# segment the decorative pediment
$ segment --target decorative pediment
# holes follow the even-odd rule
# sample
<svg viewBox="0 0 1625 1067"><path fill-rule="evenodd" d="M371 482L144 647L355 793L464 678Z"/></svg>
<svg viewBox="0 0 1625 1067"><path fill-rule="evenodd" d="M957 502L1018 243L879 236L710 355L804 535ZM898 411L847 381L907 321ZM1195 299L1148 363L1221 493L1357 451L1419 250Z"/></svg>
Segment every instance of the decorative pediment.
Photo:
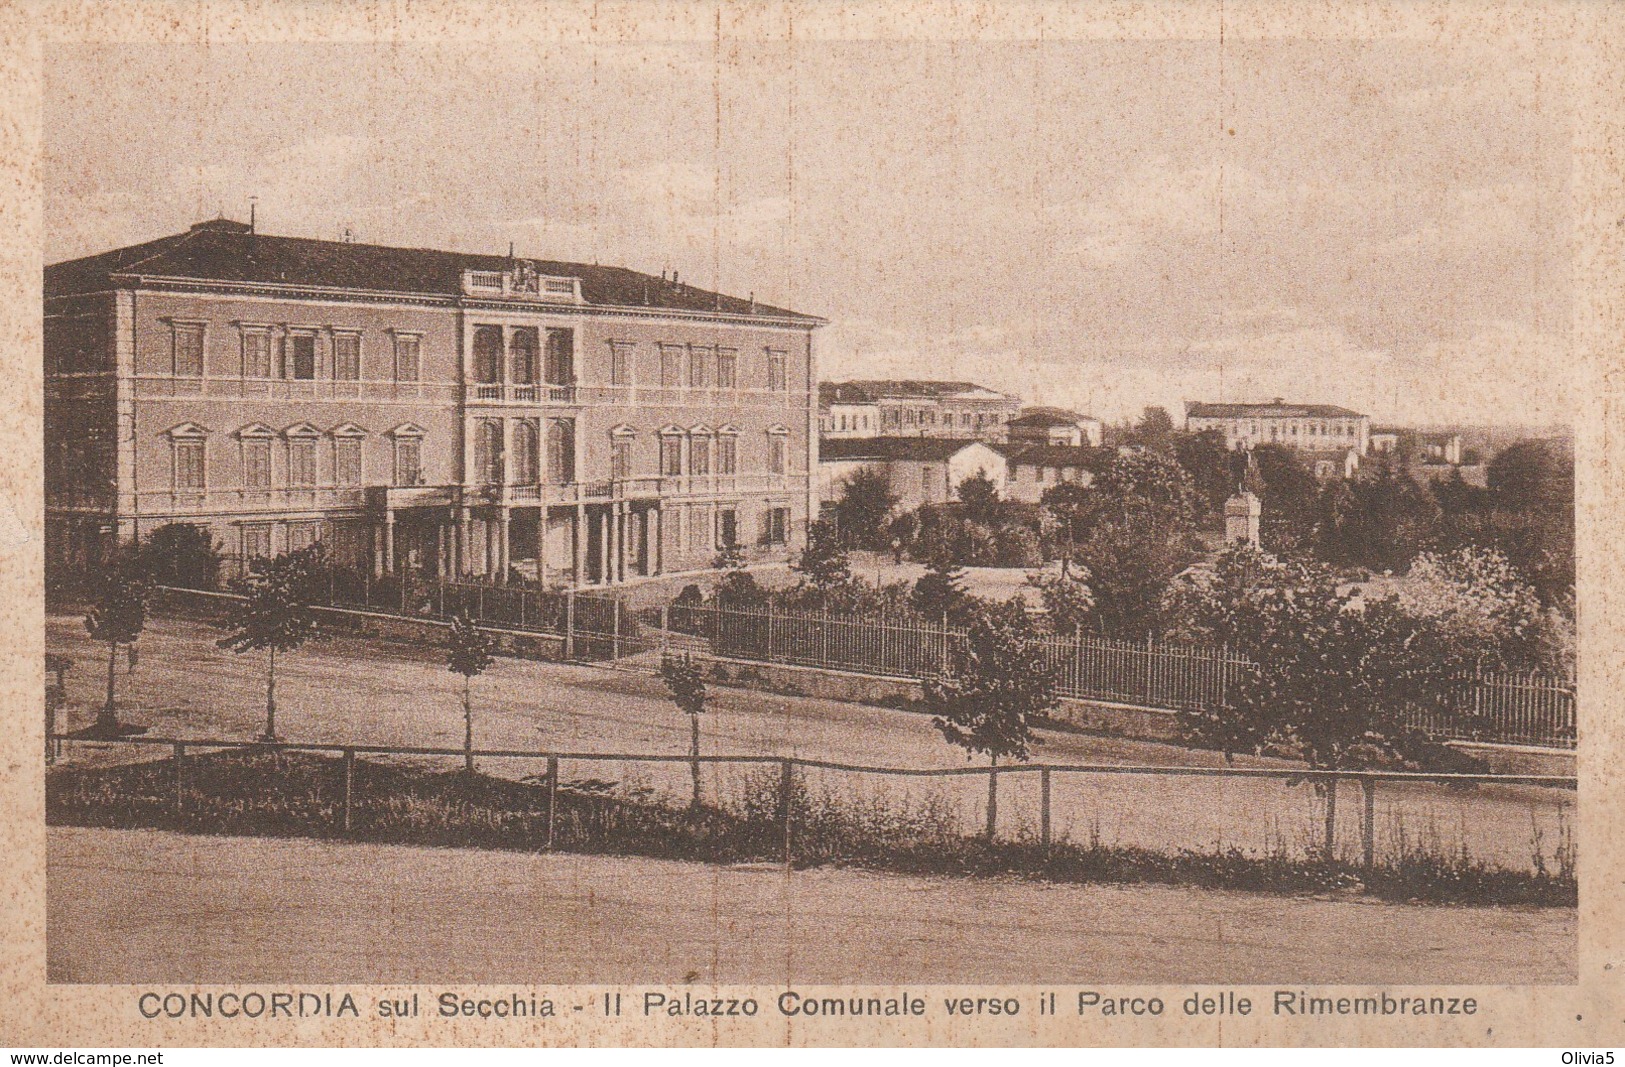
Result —
<svg viewBox="0 0 1625 1067"><path fill-rule="evenodd" d="M338 438L360 438L368 435L368 431L352 422L344 422L334 427L330 432L331 436Z"/></svg>
<svg viewBox="0 0 1625 1067"><path fill-rule="evenodd" d="M300 422L287 427L283 432L283 436L291 439L302 438L317 438L322 436L321 431L308 422Z"/></svg>
<svg viewBox="0 0 1625 1067"><path fill-rule="evenodd" d="M623 438L636 436L637 432L633 427L623 423L615 426L609 432L612 437Z"/></svg>
<svg viewBox="0 0 1625 1067"><path fill-rule="evenodd" d="M236 431L236 436L240 439L268 439L276 436L276 432L265 424L256 422L242 427Z"/></svg>
<svg viewBox="0 0 1625 1067"><path fill-rule="evenodd" d="M703 423L699 423L689 428L687 432L691 435L701 436L714 434L715 430Z"/></svg>
<svg viewBox="0 0 1625 1067"><path fill-rule="evenodd" d="M678 436L683 435L686 431L682 428L673 424L668 424L660 429L658 433L663 436Z"/></svg>
<svg viewBox="0 0 1625 1067"><path fill-rule="evenodd" d="M425 436L426 432L423 428L411 423L404 423L387 431L387 435L394 438L420 438Z"/></svg>
<svg viewBox="0 0 1625 1067"><path fill-rule="evenodd" d="M781 424L776 424L767 428L766 433L773 435L788 435L791 431L786 427Z"/></svg>
<svg viewBox="0 0 1625 1067"><path fill-rule="evenodd" d="M715 431L717 435L736 436L740 432L738 428L730 424L724 424Z"/></svg>
<svg viewBox="0 0 1625 1067"><path fill-rule="evenodd" d="M186 422L164 431L165 435L173 439L198 439L205 438L213 432L195 422Z"/></svg>

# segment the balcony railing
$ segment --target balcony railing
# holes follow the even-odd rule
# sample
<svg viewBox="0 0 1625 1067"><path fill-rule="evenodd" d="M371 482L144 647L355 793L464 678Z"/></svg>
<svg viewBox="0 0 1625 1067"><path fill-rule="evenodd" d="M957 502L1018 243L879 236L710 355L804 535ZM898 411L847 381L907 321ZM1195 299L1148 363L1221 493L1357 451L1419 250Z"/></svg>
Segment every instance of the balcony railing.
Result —
<svg viewBox="0 0 1625 1067"><path fill-rule="evenodd" d="M478 402L524 404L575 404L579 402L579 388L572 384L532 383L476 383L472 388L472 399Z"/></svg>
<svg viewBox="0 0 1625 1067"><path fill-rule="evenodd" d="M150 513L163 511L197 513L226 512L236 514L271 513L294 510L337 510L365 508L367 488L320 486L316 487L252 488L226 488L145 490L136 495L140 511Z"/></svg>
<svg viewBox="0 0 1625 1067"><path fill-rule="evenodd" d="M563 505L646 499L674 499L782 493L804 490L808 478L804 473L780 475L751 472L747 474L726 474L634 477L554 484L489 484L471 488L471 494L482 503Z"/></svg>

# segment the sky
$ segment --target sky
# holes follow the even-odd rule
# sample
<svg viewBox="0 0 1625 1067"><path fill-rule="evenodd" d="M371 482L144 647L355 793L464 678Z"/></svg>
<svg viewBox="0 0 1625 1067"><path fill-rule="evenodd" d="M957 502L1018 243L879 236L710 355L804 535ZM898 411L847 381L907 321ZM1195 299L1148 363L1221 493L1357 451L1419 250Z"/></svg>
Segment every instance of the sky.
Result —
<svg viewBox="0 0 1625 1067"><path fill-rule="evenodd" d="M245 220L255 196L261 232L485 252L679 271L686 281L828 318L818 340L822 377L959 377L1116 421L1156 403L1179 415L1186 401L1286 400L1350 405L1388 424L1569 422L1570 102L1559 59L1538 42L1497 46L1341 41L851 41L491 46L318 45L53 47L46 60L46 262L53 262L171 233L218 214Z"/></svg>

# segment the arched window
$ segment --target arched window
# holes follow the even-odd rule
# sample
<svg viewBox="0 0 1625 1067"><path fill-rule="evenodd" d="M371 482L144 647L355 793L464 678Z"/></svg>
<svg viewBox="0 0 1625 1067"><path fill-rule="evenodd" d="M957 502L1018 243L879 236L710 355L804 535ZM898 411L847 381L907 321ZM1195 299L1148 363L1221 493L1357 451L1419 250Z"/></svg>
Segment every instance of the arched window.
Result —
<svg viewBox="0 0 1625 1067"><path fill-rule="evenodd" d="M524 327L513 330L510 345L510 380L516 384L534 384L536 379L538 356L538 333L535 327Z"/></svg>
<svg viewBox="0 0 1625 1067"><path fill-rule="evenodd" d="M487 384L501 382L501 369L503 357L503 329L499 326L487 325L477 327L474 336L474 375L477 382Z"/></svg>
<svg viewBox="0 0 1625 1067"><path fill-rule="evenodd" d="M548 480L550 484L572 484L576 481L575 458L575 424L573 419L551 419L548 428Z"/></svg>
<svg viewBox="0 0 1625 1067"><path fill-rule="evenodd" d="M479 421L476 433L476 471L482 483L489 485L502 484L503 433L501 420L489 419Z"/></svg>
<svg viewBox="0 0 1625 1067"><path fill-rule="evenodd" d="M513 467L515 484L524 485L537 485L539 472L538 466L539 450L538 429L535 422L528 420L522 420L515 425L513 446L514 460Z"/></svg>

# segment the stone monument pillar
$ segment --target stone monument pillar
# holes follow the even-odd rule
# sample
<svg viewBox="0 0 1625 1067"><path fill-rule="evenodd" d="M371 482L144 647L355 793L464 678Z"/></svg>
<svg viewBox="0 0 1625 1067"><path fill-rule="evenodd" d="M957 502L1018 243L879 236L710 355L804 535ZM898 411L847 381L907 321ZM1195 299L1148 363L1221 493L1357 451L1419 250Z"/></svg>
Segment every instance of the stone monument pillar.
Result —
<svg viewBox="0 0 1625 1067"><path fill-rule="evenodd" d="M1256 548L1259 544L1261 504L1257 496L1246 490L1242 490L1225 501L1225 543L1244 541Z"/></svg>

